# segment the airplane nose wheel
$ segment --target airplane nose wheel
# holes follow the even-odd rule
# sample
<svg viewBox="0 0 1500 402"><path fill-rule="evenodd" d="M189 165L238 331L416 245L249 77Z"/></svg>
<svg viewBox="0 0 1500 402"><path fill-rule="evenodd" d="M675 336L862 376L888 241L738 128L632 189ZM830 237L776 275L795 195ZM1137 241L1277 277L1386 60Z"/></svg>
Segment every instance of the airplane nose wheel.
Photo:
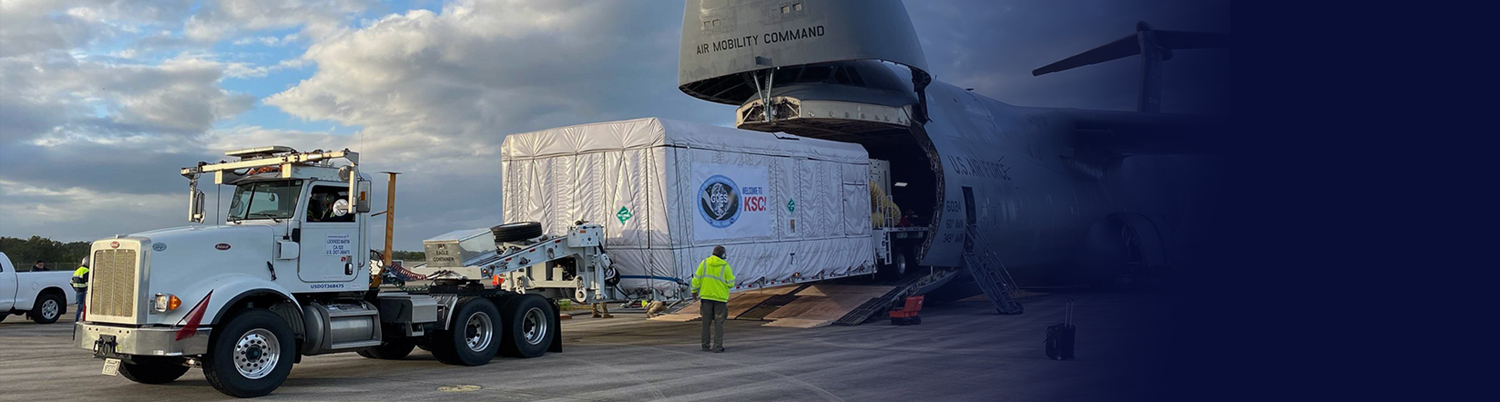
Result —
<svg viewBox="0 0 1500 402"><path fill-rule="evenodd" d="M1126 255L1120 274L1116 280L1116 286L1123 289L1131 288L1147 275L1145 259L1140 236L1134 228L1128 225L1122 225L1120 236Z"/></svg>

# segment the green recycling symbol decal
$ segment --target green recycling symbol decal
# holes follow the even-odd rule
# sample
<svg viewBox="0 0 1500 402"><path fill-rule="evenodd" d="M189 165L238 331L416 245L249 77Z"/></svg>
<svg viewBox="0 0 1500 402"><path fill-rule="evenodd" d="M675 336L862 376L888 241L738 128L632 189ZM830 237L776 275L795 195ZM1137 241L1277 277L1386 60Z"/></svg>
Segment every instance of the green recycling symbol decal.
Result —
<svg viewBox="0 0 1500 402"><path fill-rule="evenodd" d="M787 208L789 212L793 212L795 211L795 207L796 205L794 200L789 200L787 204Z"/></svg>
<svg viewBox="0 0 1500 402"><path fill-rule="evenodd" d="M627 207L622 206L616 214L617 218L618 218L622 225L628 220L634 216L630 212Z"/></svg>

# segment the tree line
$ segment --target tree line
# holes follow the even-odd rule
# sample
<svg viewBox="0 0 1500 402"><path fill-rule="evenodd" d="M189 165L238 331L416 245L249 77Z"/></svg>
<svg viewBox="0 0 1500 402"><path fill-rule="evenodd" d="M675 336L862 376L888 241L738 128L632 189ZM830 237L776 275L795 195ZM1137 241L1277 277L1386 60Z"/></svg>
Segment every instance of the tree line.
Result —
<svg viewBox="0 0 1500 402"><path fill-rule="evenodd" d="M76 269L89 250L90 242L81 241L65 243L38 236L32 236L28 239L0 237L0 252L4 252L9 258L18 271L28 271L37 260L43 261L46 267L54 271L71 271Z"/></svg>
<svg viewBox="0 0 1500 402"><path fill-rule="evenodd" d="M408 251L392 250L392 260L400 260L404 262L403 266L410 267L425 262L425 252L421 251Z"/></svg>

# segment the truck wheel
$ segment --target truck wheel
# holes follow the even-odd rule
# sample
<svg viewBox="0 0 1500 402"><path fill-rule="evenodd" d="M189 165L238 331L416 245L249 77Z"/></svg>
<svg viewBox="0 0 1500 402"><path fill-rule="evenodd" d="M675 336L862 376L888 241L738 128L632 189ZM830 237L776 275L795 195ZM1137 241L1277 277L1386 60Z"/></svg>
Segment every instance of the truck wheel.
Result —
<svg viewBox="0 0 1500 402"><path fill-rule="evenodd" d="M162 384L174 381L184 375L190 368L179 359L150 356L136 356L132 358L134 363L121 362L119 374L132 381L144 384Z"/></svg>
<svg viewBox="0 0 1500 402"><path fill-rule="evenodd" d="M493 303L486 298L471 298L459 305L450 330L434 331L431 347L432 354L442 363L456 365L475 366L487 364L495 355L500 343L496 333L501 316Z"/></svg>
<svg viewBox="0 0 1500 402"><path fill-rule="evenodd" d="M203 358L202 366L206 379L223 394L236 397L255 397L267 395L279 387L289 375L297 353L292 333L287 323L274 313L263 309L253 309L234 317L220 330L211 331L210 350Z"/></svg>
<svg viewBox="0 0 1500 402"><path fill-rule="evenodd" d="M391 360L397 360L402 359L409 355L416 346L416 341L409 339L398 339L385 341L379 346L369 348L356 352L362 356L368 358Z"/></svg>
<svg viewBox="0 0 1500 402"><path fill-rule="evenodd" d="M553 336L553 331L559 330L551 325L556 314L544 298L532 294L513 298L505 303L504 329L501 354L505 356L529 358L541 356L549 349Z"/></svg>
<svg viewBox="0 0 1500 402"><path fill-rule="evenodd" d="M490 229L496 243L509 242L519 240L524 240L542 236L543 232L540 223L536 222L515 222L495 226Z"/></svg>
<svg viewBox="0 0 1500 402"><path fill-rule="evenodd" d="M66 303L61 295L53 293L42 294L36 301L29 315L31 319L38 324L48 324L56 322L64 311Z"/></svg>

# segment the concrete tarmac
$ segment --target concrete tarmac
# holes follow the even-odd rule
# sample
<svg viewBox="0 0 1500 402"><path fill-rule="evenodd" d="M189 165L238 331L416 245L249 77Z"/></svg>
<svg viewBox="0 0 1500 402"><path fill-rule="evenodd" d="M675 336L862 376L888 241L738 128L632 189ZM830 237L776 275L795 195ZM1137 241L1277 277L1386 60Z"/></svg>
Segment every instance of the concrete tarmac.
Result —
<svg viewBox="0 0 1500 402"><path fill-rule="evenodd" d="M1034 296L1025 301L1025 315L1000 316L979 297L924 307L920 326L894 326L884 319L852 327L836 326L808 329L762 327L763 321L728 321L725 354L699 351L699 322L679 323L646 321L643 314L617 311L612 319L577 318L563 321L564 351L532 359L499 358L482 367L444 366L420 349L402 361L369 360L352 353L305 357L282 387L262 400L335 401L620 401L665 400L791 401L796 400L872 401L942 400L947 401L1073 401L1160 400L1167 382L1162 358L1166 352L1164 309L1159 297L1137 292ZM103 361L72 345L70 324L37 325L19 316L10 316L0 324L0 401L178 401L235 400L212 389L198 368L167 385L140 385L123 378L100 375ZM1076 361L1052 361L1043 354L1045 327L1062 321L1063 305L1069 296L1075 299L1075 323L1079 328Z"/></svg>

